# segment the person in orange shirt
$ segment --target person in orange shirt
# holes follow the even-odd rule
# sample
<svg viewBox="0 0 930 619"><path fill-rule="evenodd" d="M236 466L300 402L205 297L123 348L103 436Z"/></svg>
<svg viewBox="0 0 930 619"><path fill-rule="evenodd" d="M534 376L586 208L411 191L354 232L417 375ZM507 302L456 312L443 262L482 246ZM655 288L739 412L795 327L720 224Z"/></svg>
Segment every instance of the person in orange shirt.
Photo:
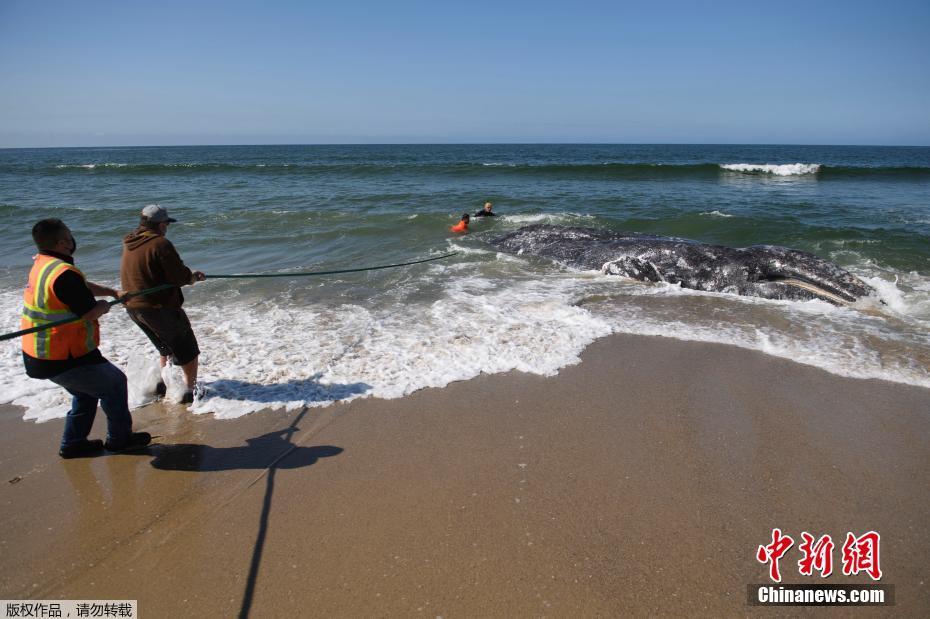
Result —
<svg viewBox="0 0 930 619"><path fill-rule="evenodd" d="M450 230L455 233L467 233L470 217L466 212L457 224L451 227Z"/></svg>
<svg viewBox="0 0 930 619"><path fill-rule="evenodd" d="M148 432L132 432L133 421L127 403L127 379L123 372L105 358L99 350L99 327L97 319L110 310L109 302L95 300L96 295L119 297L119 290L87 281L82 271L74 265L74 255L77 245L69 228L60 219L44 219L33 226L32 237L38 249L24 294L24 306L21 324L24 330L68 318L80 317L81 320L43 330L24 336L22 342L22 356L27 375L32 378L49 380L63 387L72 397L72 406L65 419L59 455L63 458L94 456L105 449L112 452L144 447L150 443L151 436ZM88 439L99 403L107 418L107 442Z"/></svg>

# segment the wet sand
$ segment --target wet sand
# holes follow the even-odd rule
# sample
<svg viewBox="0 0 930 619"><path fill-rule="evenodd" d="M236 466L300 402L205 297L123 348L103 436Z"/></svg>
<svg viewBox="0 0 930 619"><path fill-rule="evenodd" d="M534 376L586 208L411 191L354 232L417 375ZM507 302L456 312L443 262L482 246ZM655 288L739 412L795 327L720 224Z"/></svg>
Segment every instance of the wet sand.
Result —
<svg viewBox="0 0 930 619"><path fill-rule="evenodd" d="M4 598L139 599L140 616L301 616L418 615L433 617L492 615L769 615L777 611L746 606L746 585L767 581L767 567L755 562L755 548L770 541L775 526L799 540L802 531L831 535L839 547L847 532L880 531L883 584L895 584L897 605L890 609L815 609L816 614L928 616L927 559L930 555L930 391L879 381L849 379L735 347L631 336L611 336L588 347L581 363L549 378L519 374L487 376L395 400L365 400L318 410L262 412L228 422L191 415L182 407L154 405L136 413L136 426L159 436L148 453L63 461L55 454L63 422L24 423L17 408L0 407L0 592ZM872 582L865 576L799 577L796 545L781 562L785 582L843 584ZM782 609L780 614L804 614L804 608ZM101 412L93 436L103 434Z"/></svg>

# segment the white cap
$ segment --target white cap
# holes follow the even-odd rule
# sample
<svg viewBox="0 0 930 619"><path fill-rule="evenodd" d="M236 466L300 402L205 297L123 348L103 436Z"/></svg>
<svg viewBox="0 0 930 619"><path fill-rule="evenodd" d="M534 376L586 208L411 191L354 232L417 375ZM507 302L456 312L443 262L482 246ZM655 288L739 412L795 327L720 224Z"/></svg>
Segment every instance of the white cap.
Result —
<svg viewBox="0 0 930 619"><path fill-rule="evenodd" d="M178 221L168 216L168 210L158 204L148 204L142 210L141 215L147 218L150 222L157 223L165 222L172 223Z"/></svg>

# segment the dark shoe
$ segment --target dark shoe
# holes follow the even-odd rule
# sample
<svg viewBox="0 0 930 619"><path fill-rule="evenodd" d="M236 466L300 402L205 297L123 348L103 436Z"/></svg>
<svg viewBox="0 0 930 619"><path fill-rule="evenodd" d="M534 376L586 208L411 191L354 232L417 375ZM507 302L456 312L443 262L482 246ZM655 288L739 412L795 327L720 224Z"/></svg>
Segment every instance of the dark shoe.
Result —
<svg viewBox="0 0 930 619"><path fill-rule="evenodd" d="M151 442L151 435L146 432L133 432L127 439L118 442L114 441L107 441L105 447L107 451L114 452L120 452L145 447Z"/></svg>
<svg viewBox="0 0 930 619"><path fill-rule="evenodd" d="M166 385L163 381L159 381L155 389L155 395L159 397L163 397L166 395L167 389Z"/></svg>
<svg viewBox="0 0 930 619"><path fill-rule="evenodd" d="M60 448L59 453L60 457L65 459L94 456L100 453L104 448L104 444L102 440L84 440L83 442L66 446Z"/></svg>
<svg viewBox="0 0 930 619"><path fill-rule="evenodd" d="M189 404L193 403L194 399L194 391L188 388L184 393L180 401L181 404Z"/></svg>

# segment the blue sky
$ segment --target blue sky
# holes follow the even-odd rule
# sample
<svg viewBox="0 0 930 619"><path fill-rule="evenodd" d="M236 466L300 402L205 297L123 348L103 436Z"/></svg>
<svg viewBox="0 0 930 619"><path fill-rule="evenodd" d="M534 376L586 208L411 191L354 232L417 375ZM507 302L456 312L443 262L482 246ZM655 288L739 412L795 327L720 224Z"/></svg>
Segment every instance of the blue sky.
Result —
<svg viewBox="0 0 930 619"><path fill-rule="evenodd" d="M930 144L930 2L638 3L632 7L620 2L245 2L75 2L0 0L0 147L112 145L296 143L521 142Z"/></svg>

